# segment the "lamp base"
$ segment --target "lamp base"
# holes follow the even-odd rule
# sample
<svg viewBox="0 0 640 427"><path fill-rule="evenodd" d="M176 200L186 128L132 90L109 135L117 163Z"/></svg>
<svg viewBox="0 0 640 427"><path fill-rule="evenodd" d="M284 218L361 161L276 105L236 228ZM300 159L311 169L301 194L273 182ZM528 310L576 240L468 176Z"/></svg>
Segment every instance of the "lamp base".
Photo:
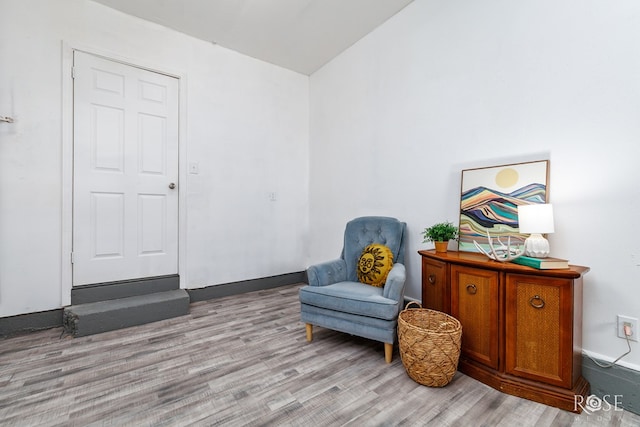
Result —
<svg viewBox="0 0 640 427"><path fill-rule="evenodd" d="M524 254L527 256L537 258L544 258L548 257L550 252L550 248L548 240L538 233L533 233L525 240L524 245Z"/></svg>

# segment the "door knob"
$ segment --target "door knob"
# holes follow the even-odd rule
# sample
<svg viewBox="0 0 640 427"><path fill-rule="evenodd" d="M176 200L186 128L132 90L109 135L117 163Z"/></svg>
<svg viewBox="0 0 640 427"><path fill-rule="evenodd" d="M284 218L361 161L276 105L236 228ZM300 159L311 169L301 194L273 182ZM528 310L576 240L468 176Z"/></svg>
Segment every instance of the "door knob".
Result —
<svg viewBox="0 0 640 427"><path fill-rule="evenodd" d="M169 186L170 189L175 189L176 185L175 183L170 183Z"/></svg>

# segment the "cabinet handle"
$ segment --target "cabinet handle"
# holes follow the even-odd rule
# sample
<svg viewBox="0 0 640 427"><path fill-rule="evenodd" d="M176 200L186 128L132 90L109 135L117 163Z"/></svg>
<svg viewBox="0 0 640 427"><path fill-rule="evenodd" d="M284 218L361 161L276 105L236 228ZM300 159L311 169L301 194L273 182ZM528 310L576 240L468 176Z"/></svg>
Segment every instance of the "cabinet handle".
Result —
<svg viewBox="0 0 640 427"><path fill-rule="evenodd" d="M467 292L472 295L473 295L477 293L477 288L475 284L468 284L466 287Z"/></svg>
<svg viewBox="0 0 640 427"><path fill-rule="evenodd" d="M435 284L436 278L435 274L430 274L428 277L428 282L431 284Z"/></svg>
<svg viewBox="0 0 640 427"><path fill-rule="evenodd" d="M531 306L537 309L541 309L545 306L545 302L544 301L539 295L535 295L529 301ZM539 303L535 303L536 300L540 302Z"/></svg>

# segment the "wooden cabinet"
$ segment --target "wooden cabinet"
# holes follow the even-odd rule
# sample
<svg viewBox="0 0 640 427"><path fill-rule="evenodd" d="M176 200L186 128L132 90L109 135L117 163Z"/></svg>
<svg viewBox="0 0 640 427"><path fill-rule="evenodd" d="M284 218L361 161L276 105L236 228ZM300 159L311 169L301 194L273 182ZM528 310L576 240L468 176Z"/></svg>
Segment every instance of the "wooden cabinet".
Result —
<svg viewBox="0 0 640 427"><path fill-rule="evenodd" d="M436 253L432 251L418 251L422 258L422 299L424 307L446 312L459 319L463 328L461 353L458 370L504 392L571 411L580 412L580 406L575 404L575 395L588 396L589 385L581 374L582 298L582 277L590 269L576 265L564 270L539 270L510 263L502 263L489 260L482 254L459 252Z"/></svg>

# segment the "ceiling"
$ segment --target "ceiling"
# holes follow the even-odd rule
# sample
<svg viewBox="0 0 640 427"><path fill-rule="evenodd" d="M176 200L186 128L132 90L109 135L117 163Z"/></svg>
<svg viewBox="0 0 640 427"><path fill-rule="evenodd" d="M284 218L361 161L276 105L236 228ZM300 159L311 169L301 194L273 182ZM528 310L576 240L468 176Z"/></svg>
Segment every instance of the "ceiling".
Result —
<svg viewBox="0 0 640 427"><path fill-rule="evenodd" d="M340 53L402 9L414 0L92 0L131 15L154 22L192 36L270 63L308 75L313 73Z"/></svg>

